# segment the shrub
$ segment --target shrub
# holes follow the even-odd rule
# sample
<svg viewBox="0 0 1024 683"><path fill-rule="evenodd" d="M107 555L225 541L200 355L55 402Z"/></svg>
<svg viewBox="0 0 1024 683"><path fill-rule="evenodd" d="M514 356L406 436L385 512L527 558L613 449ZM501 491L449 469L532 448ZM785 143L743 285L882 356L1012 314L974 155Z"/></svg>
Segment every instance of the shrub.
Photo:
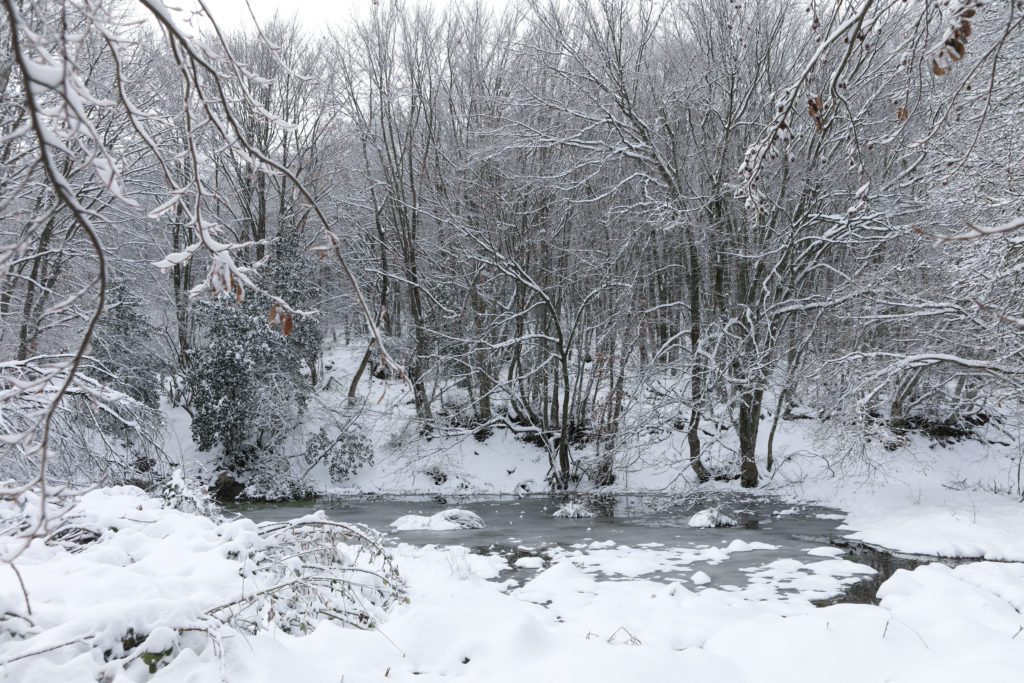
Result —
<svg viewBox="0 0 1024 683"><path fill-rule="evenodd" d="M573 501L561 505L553 514L554 517L565 518L587 518L594 517L595 513L588 509L583 503L577 501Z"/></svg>
<svg viewBox="0 0 1024 683"><path fill-rule="evenodd" d="M212 519L220 518L220 509L206 487L196 481L186 479L180 466L173 471L170 478L163 486L160 492L160 496L164 502L164 507L191 514L195 514Z"/></svg>
<svg viewBox="0 0 1024 683"><path fill-rule="evenodd" d="M374 454L371 442L364 435L351 432L342 432L327 453L328 469L332 483L341 483L347 480L363 467L374 464ZM325 436L322 428L320 434Z"/></svg>

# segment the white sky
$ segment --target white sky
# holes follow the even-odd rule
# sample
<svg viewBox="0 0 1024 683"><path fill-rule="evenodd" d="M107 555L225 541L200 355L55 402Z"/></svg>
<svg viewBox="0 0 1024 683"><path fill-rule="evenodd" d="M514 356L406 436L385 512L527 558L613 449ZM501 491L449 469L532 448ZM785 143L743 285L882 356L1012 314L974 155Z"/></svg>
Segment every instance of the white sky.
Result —
<svg viewBox="0 0 1024 683"><path fill-rule="evenodd" d="M355 14L372 6L372 0L249 0L254 14L261 20L270 18L276 10L286 17L295 14L304 22L312 26L343 23L351 18ZM206 0L207 6L216 21L222 25L243 24L251 22L245 0ZM170 0L169 5L174 1Z"/></svg>
<svg viewBox="0 0 1024 683"><path fill-rule="evenodd" d="M276 10L286 17L294 15L312 28L315 28L344 23L361 14L369 11L373 5L373 0L249 0L252 9L259 20L270 18ZM206 4L214 18L219 24L226 26L234 25L239 26L251 22L246 0L206 0ZM453 0L418 0L441 8ZM164 0L168 6L184 6L189 4L187 0ZM488 3L496 7L506 4L508 0L488 0ZM378 0L382 5L393 0ZM407 0L411 3L416 0Z"/></svg>

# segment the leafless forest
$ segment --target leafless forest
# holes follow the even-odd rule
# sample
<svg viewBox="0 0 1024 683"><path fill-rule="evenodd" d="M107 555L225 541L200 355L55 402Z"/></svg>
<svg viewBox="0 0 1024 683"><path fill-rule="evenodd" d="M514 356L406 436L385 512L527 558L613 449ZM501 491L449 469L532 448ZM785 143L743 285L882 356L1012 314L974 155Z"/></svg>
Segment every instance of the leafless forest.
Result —
<svg viewBox="0 0 1024 683"><path fill-rule="evenodd" d="M815 417L866 439L898 440L909 431L958 436L1019 411L1024 319L1020 290L1024 155L1024 7L1019 0L582 0L426 5L380 0L346 24L314 30L291 18L228 25L208 1L208 15L170 10L159 0L5 0L0 49L0 436L6 497L40 487L159 479L167 473L161 434L166 406L186 407L198 447L219 452L218 469L238 477L277 476L299 453L289 436L322 386L322 344L343 339L366 353L344 394L377 377L406 381L422 439L510 431L546 450L552 488L607 480L617 457L668 432L685 433L685 461L698 479L738 477L751 488L773 468L772 437L781 418ZM727 467L706 465L702 452L728 438L734 454Z"/></svg>

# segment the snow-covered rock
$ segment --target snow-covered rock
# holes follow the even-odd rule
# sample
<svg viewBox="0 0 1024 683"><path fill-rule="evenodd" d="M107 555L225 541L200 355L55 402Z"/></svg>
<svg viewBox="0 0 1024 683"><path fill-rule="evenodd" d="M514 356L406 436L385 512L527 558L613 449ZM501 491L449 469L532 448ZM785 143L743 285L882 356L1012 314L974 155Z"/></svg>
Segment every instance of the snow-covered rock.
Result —
<svg viewBox="0 0 1024 683"><path fill-rule="evenodd" d="M431 516L407 515L400 517L389 525L397 531L413 531L420 530L443 531L485 528L485 524L479 516L471 511L453 508L439 512Z"/></svg>
<svg viewBox="0 0 1024 683"><path fill-rule="evenodd" d="M700 586L705 585L711 582L711 579L708 574L702 571L696 571L690 578L691 582L696 585Z"/></svg>
<svg viewBox="0 0 1024 683"><path fill-rule="evenodd" d="M738 526L737 520L723 513L717 508L709 508L698 512L691 517L687 525L692 528L714 528Z"/></svg>

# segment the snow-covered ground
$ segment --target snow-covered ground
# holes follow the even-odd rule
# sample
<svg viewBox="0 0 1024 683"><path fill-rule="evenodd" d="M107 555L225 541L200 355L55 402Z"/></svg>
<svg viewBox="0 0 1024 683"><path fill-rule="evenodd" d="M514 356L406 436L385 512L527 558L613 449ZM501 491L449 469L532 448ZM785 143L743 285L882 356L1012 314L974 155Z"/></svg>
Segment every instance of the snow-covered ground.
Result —
<svg viewBox="0 0 1024 683"><path fill-rule="evenodd" d="M459 549L444 549L403 550L401 560L411 569L412 605L394 616L383 629L389 640L360 633L359 653L340 664L347 681L379 680L385 670L396 680L551 681L808 681L955 680L971 673L980 680L1013 681L1024 661L1024 647L1012 637L1023 621L1003 592L1017 590L1024 575L1019 566L977 565L969 571L930 569L900 575L885 585L883 605L815 608L801 598L779 599L762 583L740 592L643 581L601 582L570 561L559 561L523 587L504 594L496 585L482 580L493 568L465 560ZM303 642L300 658L319 659L331 637Z"/></svg>
<svg viewBox="0 0 1024 683"><path fill-rule="evenodd" d="M942 445L915 436L891 450L869 443L842 457L815 420L783 421L775 440L777 468L764 476L761 490L791 503L794 514L806 503L823 504L844 511L841 530L853 539L907 553L982 558L954 569L937 562L897 572L877 591L878 603L817 606L811 601L836 596L873 570L843 558L839 549L809 543L800 553L766 562L755 559L764 545L740 535L721 547L626 546L609 541L578 547L550 547L515 560L458 546L459 529L445 531L444 546L397 545L392 551L410 598L382 613L376 629L361 632L326 619L303 635L281 631L272 610L261 612L265 628L254 634L209 618L210 609L268 588L248 559L260 544L258 527L246 519L218 522L169 509L134 488L100 489L84 496L74 514L101 534L81 546L32 544L0 578L0 678L12 681L325 682L465 680L474 683L537 681L605 682L680 680L736 683L746 681L1018 681L1024 668L1024 509L1014 494L1021 451L1004 437ZM337 493L416 493L440 495L543 491L548 455L500 429L482 443L471 436L421 438L410 426L411 409L401 384L373 380L360 388L359 424L373 440L376 461L339 485L319 466L310 473L322 491ZM622 459L609 492L689 493L695 488L677 435ZM344 388L357 351L341 347L328 356L329 381L309 421L344 412ZM211 456L193 448L184 411L170 410L169 449L193 476L209 466ZM708 574L721 558L750 556L746 585L722 585ZM734 492L737 484L716 482L703 488Z"/></svg>
<svg viewBox="0 0 1024 683"><path fill-rule="evenodd" d="M879 589L880 604L816 607L808 600L836 593L871 569L836 557L836 549L809 547L802 557L751 566L748 586L715 586L699 568L721 556L758 550L758 545L738 540L726 547L700 551L601 544L586 549L549 549L524 583L504 578L514 573L507 560L495 555L475 554L460 546L398 546L393 553L408 586L409 603L395 605L374 631L359 631L324 620L306 635L289 635L272 626L254 635L203 618L209 609L259 588L238 552L256 543L256 527L246 519L220 523L168 509L133 488L101 489L85 496L75 513L84 527L107 529L99 539L75 548L34 545L16 562L32 606L28 615L15 571L0 574L4 615L0 657L0 676L16 682L164 681L326 682L463 680L484 683L521 680L606 682L675 680L718 681L962 681L1017 681L1024 663L1024 564L982 562L951 568L936 563L897 573ZM665 583L642 578L656 568L681 565L697 569L689 579ZM138 657L127 667L121 653L130 644Z"/></svg>
<svg viewBox="0 0 1024 683"><path fill-rule="evenodd" d="M851 538L908 553L1024 562L1024 505L1015 494L1015 480L1020 459L1016 446L984 445L976 441L965 441L942 447L923 437L914 437L906 447L890 453L879 449L886 460L873 463L870 468L861 463L861 471L830 473L820 458L809 456L786 464L765 488L795 500L817 502L848 511L844 526Z"/></svg>

